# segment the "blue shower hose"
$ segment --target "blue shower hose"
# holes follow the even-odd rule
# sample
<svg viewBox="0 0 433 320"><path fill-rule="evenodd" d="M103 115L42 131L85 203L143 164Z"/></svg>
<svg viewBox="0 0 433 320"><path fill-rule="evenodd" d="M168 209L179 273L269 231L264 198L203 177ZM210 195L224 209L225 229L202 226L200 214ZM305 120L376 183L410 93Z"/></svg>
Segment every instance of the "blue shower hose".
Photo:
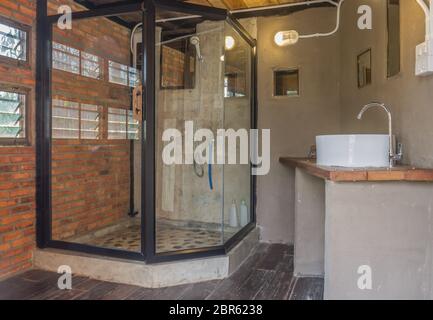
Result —
<svg viewBox="0 0 433 320"><path fill-rule="evenodd" d="M213 185L212 168L212 156L213 144L212 142L210 143L209 154L208 168L208 172L209 186L210 190L213 190Z"/></svg>

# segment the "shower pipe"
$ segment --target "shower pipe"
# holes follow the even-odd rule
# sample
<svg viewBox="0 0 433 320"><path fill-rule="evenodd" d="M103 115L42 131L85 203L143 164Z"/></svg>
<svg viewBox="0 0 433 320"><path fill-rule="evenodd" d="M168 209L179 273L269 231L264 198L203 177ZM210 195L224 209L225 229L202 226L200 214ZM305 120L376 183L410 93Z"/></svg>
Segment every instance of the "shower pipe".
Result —
<svg viewBox="0 0 433 320"><path fill-rule="evenodd" d="M433 25L432 26L433 20L433 14L432 7L433 1L430 0L430 9L427 5L424 0L416 0L422 9L425 15L425 19L426 31L425 29L426 34L425 37L426 41L430 40L432 37Z"/></svg>
<svg viewBox="0 0 433 320"><path fill-rule="evenodd" d="M342 3L346 0L342 0L339 2L332 0L312 0L308 1L267 6L250 8L244 9L239 9L228 11L232 14L249 12L256 11L264 11L273 9L293 7L320 4L327 3L337 7L338 13L337 22L337 26L332 32L328 33L319 33L311 35L303 35L299 38L307 38L328 36L333 34L338 31L340 19L340 11ZM160 23L181 20L197 18L202 17L199 15L188 15L190 16L185 16L169 18L156 20L155 23ZM138 28L142 27L142 23L138 23L133 29L131 33L131 39L130 44L131 52L134 52L133 43L133 37ZM418 0L416 1L422 1Z"/></svg>
<svg viewBox="0 0 433 320"><path fill-rule="evenodd" d="M299 38L302 39L312 38L319 37L325 37L330 36L336 33L339 29L340 25L341 7L345 0L341 0L337 3L333 1L326 1L337 7L337 17L336 24L335 28L331 31L327 33L318 33L307 35L299 35Z"/></svg>

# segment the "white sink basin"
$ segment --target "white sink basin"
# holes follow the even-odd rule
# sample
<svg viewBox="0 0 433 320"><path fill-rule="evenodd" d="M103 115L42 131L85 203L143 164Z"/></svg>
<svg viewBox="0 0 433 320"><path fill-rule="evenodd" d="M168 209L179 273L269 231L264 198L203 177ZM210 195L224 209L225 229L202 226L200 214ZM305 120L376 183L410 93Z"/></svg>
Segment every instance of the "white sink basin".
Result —
<svg viewBox="0 0 433 320"><path fill-rule="evenodd" d="M316 137L317 155L317 164L323 166L350 167L354 168L365 167L389 167L389 140L388 135L355 134L353 135L325 135Z"/></svg>

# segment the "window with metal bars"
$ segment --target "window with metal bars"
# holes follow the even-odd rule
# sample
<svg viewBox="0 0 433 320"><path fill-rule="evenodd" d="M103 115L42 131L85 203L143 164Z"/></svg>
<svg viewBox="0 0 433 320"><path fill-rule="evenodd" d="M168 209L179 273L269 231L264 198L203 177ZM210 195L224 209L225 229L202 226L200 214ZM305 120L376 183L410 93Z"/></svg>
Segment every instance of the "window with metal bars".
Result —
<svg viewBox="0 0 433 320"><path fill-rule="evenodd" d="M27 142L26 123L27 95L24 91L4 89L0 88L0 144L23 143Z"/></svg>
<svg viewBox="0 0 433 320"><path fill-rule="evenodd" d="M30 27L26 26L20 24L2 17L0 17L0 56L1 60L6 61L14 61L22 63L28 63L28 41L29 37Z"/></svg>
<svg viewBox="0 0 433 320"><path fill-rule="evenodd" d="M101 139L100 129L101 107L96 105L75 102L58 99L53 99L52 106L52 137L55 139Z"/></svg>

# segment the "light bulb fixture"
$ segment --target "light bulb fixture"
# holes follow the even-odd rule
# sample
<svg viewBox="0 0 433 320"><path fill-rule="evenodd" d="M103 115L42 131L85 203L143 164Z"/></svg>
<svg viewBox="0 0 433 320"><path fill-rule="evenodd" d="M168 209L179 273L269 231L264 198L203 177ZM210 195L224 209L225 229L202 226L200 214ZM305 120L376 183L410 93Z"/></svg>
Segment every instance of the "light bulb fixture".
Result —
<svg viewBox="0 0 433 320"><path fill-rule="evenodd" d="M297 31L293 30L288 30L290 31L281 31L276 33L274 37L274 41L277 45L282 47L295 44L297 43L299 39L299 35Z"/></svg>
<svg viewBox="0 0 433 320"><path fill-rule="evenodd" d="M335 28L329 32L321 33L305 34L299 35L299 33L295 30L281 31L276 33L274 37L274 41L277 45L282 47L295 44L301 39L317 38L322 37L327 37L335 34L339 30L340 22L341 7L345 0L341 0L338 2L331 0L329 1L325 1L331 4L337 8L337 12L336 23ZM421 5L423 0L418 0ZM312 0L310 4L314 1Z"/></svg>
<svg viewBox="0 0 433 320"><path fill-rule="evenodd" d="M225 39L225 48L226 50L230 50L234 48L235 44L235 39L231 36L226 36Z"/></svg>

